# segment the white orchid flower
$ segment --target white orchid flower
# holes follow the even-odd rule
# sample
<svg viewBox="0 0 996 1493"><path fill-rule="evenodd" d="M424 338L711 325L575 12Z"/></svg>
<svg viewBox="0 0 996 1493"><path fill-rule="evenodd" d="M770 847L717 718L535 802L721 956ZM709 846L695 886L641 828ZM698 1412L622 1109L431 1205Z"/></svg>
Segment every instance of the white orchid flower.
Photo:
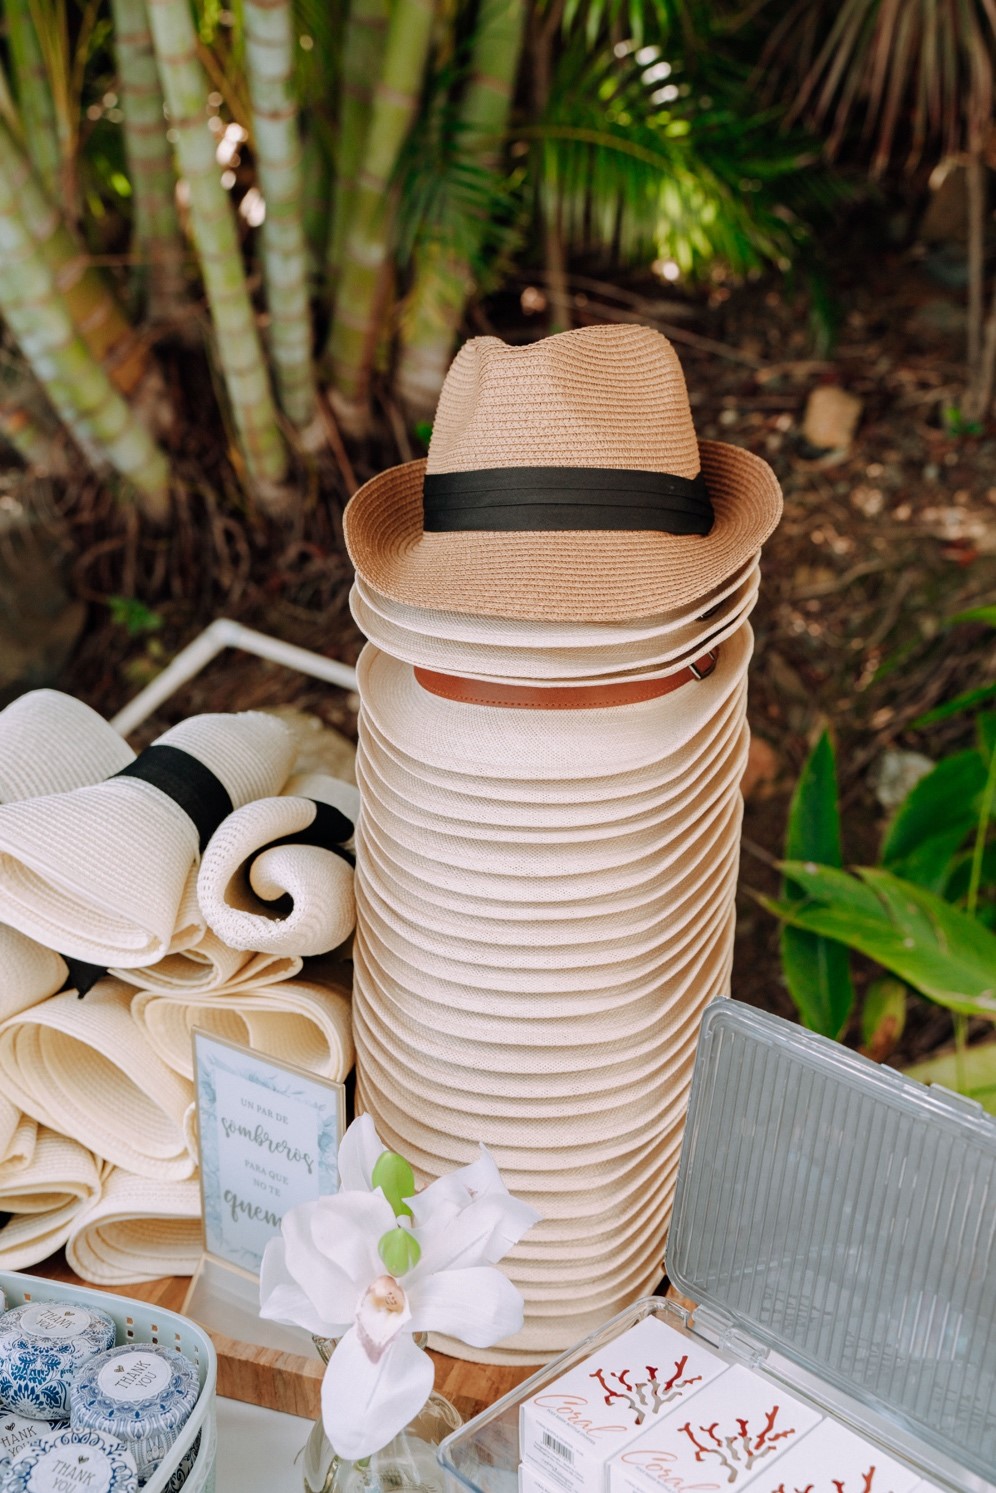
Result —
<svg viewBox="0 0 996 1493"><path fill-rule="evenodd" d="M348 1128L339 1151L340 1193L292 1208L284 1217L281 1237L267 1244L261 1271L261 1316L298 1325L315 1335L339 1340L325 1372L322 1390L323 1421L330 1441L340 1456L354 1461L378 1451L419 1412L432 1391L434 1365L412 1336L432 1329L483 1349L522 1327L523 1296L494 1266L540 1216L507 1193L494 1162L483 1147L479 1161L433 1183L422 1192L390 1199L372 1182L384 1156L395 1161L379 1140L368 1116Z"/></svg>

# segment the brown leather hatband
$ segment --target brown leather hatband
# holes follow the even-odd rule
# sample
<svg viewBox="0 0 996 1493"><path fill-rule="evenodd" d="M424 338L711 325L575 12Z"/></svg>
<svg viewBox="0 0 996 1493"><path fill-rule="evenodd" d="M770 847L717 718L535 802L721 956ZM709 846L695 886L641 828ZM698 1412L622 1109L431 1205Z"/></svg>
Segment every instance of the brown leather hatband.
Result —
<svg viewBox="0 0 996 1493"><path fill-rule="evenodd" d="M420 686L434 695L461 703L523 709L575 709L596 708L645 702L665 695L692 681L709 677L716 665L719 649L714 649L680 671L662 678L605 685L543 686L509 685L439 673L416 666L413 673Z"/></svg>

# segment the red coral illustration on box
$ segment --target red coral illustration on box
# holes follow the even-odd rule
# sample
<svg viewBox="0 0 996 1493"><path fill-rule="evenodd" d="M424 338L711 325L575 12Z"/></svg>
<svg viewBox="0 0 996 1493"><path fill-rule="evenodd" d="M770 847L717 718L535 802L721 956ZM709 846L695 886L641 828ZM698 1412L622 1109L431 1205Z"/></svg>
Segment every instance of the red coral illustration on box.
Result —
<svg viewBox="0 0 996 1493"><path fill-rule="evenodd" d="M852 1479L830 1477L825 1484L808 1483L803 1486L798 1486L792 1481L787 1485L783 1480L770 1493L821 1493L825 1487L826 1493L888 1493L875 1480L876 1467L873 1465L860 1476L859 1484Z"/></svg>
<svg viewBox="0 0 996 1493"><path fill-rule="evenodd" d="M776 1453L781 1449L778 1444L796 1435L796 1426L779 1426L780 1405L775 1404L765 1414L763 1423L752 1430L749 1417L732 1416L732 1428L722 1431L718 1420L706 1425L693 1425L691 1419L677 1429L686 1436L694 1449L694 1462L707 1463L715 1459L718 1465L730 1473L729 1482L735 1481L741 1472L753 1470L765 1457Z"/></svg>
<svg viewBox="0 0 996 1493"><path fill-rule="evenodd" d="M609 1407L619 1402L628 1406L635 1417L634 1423L637 1427L643 1424L648 1413L656 1414L662 1406L679 1397L688 1386L702 1382L702 1374L684 1377L689 1355L685 1354L674 1361L674 1371L669 1378L661 1379L657 1366L645 1365L646 1377L635 1383L630 1383L630 1375L636 1371L627 1368L619 1372L607 1372L600 1368L588 1375L599 1383L604 1393L604 1403ZM616 1382L620 1387L615 1389L607 1380Z"/></svg>

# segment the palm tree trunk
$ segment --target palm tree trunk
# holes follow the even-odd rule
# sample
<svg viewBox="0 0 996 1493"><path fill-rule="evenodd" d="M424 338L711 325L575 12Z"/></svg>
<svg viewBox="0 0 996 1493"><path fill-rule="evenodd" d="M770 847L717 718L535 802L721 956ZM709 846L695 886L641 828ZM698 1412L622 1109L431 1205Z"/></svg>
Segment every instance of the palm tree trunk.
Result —
<svg viewBox="0 0 996 1493"><path fill-rule="evenodd" d="M286 457L256 321L247 286L232 208L220 179L213 137L207 125L206 100L209 91L197 51L197 41L188 0L148 0L148 10L158 67L173 130L177 160L189 194L190 223L216 334L217 352L249 479L265 509L277 513L286 509Z"/></svg>
<svg viewBox="0 0 996 1493"><path fill-rule="evenodd" d="M184 269L185 246L175 202L175 177L171 149L166 136L163 96L154 54L145 0L112 0L115 51L123 116L123 131L133 195L133 244L140 261L139 278L147 315L154 323L174 319L187 298Z"/></svg>
<svg viewBox="0 0 996 1493"><path fill-rule="evenodd" d="M0 118L0 173L18 207L23 224L34 239L76 328L94 357L101 363L116 388L132 401L153 432L164 433L171 423L172 413L160 373L151 359L147 346L135 335L105 277L91 264L86 250L66 224L54 202L44 192L28 160L14 140L4 122Z"/></svg>
<svg viewBox="0 0 996 1493"><path fill-rule="evenodd" d="M57 427L54 421L41 419L36 408L39 398L35 382L23 370L17 375L2 378L0 390L0 436L20 457L28 468L37 473L64 476L68 469L64 442L56 438Z"/></svg>
<svg viewBox="0 0 996 1493"><path fill-rule="evenodd" d="M327 259L332 192L332 166L331 149L323 136L324 122L317 121L313 110L304 131L302 150L302 189L301 202L302 218L308 253L309 269L312 281L321 284L323 304L327 305L331 299L327 287Z"/></svg>
<svg viewBox="0 0 996 1493"><path fill-rule="evenodd" d="M244 0L246 56L256 161L266 214L262 230L263 269L270 322L269 343L280 404L293 424L302 432L316 420L317 412L308 283L308 257L301 210L302 178L298 112L292 89L294 33L290 0Z"/></svg>
<svg viewBox="0 0 996 1493"><path fill-rule="evenodd" d="M374 81L378 75L389 12L388 0L353 0L348 13L342 57L334 201L328 245L328 267L330 284L334 286L351 223L356 185L367 137Z"/></svg>
<svg viewBox="0 0 996 1493"><path fill-rule="evenodd" d="M545 274L549 302L548 331L553 334L569 329L571 324L569 284L565 249L560 224L556 194L548 188L540 200L540 214L544 244ZM563 11L563 5L556 3L550 6L546 14L538 20L531 50L533 111L536 121L542 120L548 105L552 82L553 60L553 39ZM539 151L545 150L544 143L540 142Z"/></svg>
<svg viewBox="0 0 996 1493"><path fill-rule="evenodd" d="M85 448L98 451L114 469L136 487L143 512L158 523L167 516L169 475L165 457L80 337L59 294L51 270L21 216L10 182L0 171L0 310L24 357L62 420Z"/></svg>
<svg viewBox="0 0 996 1493"><path fill-rule="evenodd" d="M383 66L375 89L365 150L354 196L353 210L343 255L329 345L334 390L338 394L341 413L356 428L364 423L368 404L371 367L377 340L382 278L389 250L389 189L398 157L416 114L430 44L434 11L433 0L395 0L387 35Z"/></svg>
<svg viewBox="0 0 996 1493"><path fill-rule="evenodd" d="M29 0L17 0L3 7L16 93L26 149L45 188L53 198L59 199L62 160L57 119L50 83Z"/></svg>
<svg viewBox="0 0 996 1493"><path fill-rule="evenodd" d="M475 290L471 261L442 242L425 242L416 253L413 285L402 323L402 350L396 382L403 403L411 419L431 419L453 351L467 297ZM498 165L520 61L526 10L525 0L483 0L474 40L471 67L459 118L468 154L491 173ZM483 224L477 241L480 247L485 229Z"/></svg>

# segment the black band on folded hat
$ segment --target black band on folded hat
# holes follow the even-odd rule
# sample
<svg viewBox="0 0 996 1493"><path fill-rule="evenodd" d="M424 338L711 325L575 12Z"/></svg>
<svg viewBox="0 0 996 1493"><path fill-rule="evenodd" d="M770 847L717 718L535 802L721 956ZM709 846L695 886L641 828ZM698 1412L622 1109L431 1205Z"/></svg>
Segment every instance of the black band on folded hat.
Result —
<svg viewBox="0 0 996 1493"><path fill-rule="evenodd" d="M286 845L311 845L331 851L345 860L351 865L355 865L355 856L345 848L345 842L353 837L355 827L352 821L338 809L322 801L308 800L315 808L315 816L311 823L303 829L271 841L257 851L252 859L267 850Z"/></svg>
<svg viewBox="0 0 996 1493"><path fill-rule="evenodd" d="M147 748L130 764L116 773L116 777L130 776L149 783L164 793L184 811L197 829L201 853L219 825L233 810L233 803L227 789L218 777L192 754L168 744L157 744Z"/></svg>
<svg viewBox="0 0 996 1493"><path fill-rule="evenodd" d="M425 475L423 488L424 526L425 532L482 531L601 530L652 530L678 535L707 535L715 517L703 473L690 480L669 473L613 468L541 466L488 469Z"/></svg>
<svg viewBox="0 0 996 1493"><path fill-rule="evenodd" d="M66 963L68 974L58 993L73 990L77 992L78 998L82 999L98 981L107 975L107 967L93 964L83 960L73 958L65 954L59 955Z"/></svg>
<svg viewBox="0 0 996 1493"><path fill-rule="evenodd" d="M252 865L258 857L268 850L287 845L310 845L330 851L344 860L351 866L355 866L355 856L345 848L344 842L352 838L355 828L351 820L339 810L323 801L309 800L316 810L315 817L309 825L300 830L269 842L253 854L245 868L246 876L250 875ZM292 900L288 894L284 893L273 899L260 898L280 909L286 903L286 916L290 912Z"/></svg>

